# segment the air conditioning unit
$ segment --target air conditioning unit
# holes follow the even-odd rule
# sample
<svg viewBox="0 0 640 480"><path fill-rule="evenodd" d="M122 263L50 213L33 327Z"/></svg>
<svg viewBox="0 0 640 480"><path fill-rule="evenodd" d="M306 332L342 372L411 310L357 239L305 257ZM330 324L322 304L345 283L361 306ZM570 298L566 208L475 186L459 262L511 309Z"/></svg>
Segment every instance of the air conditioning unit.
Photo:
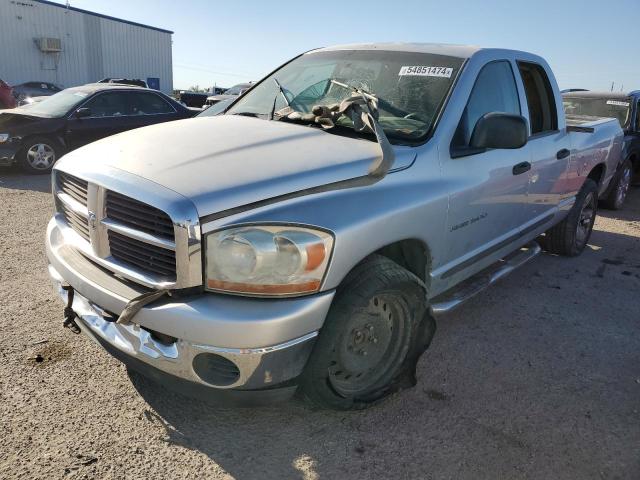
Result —
<svg viewBox="0 0 640 480"><path fill-rule="evenodd" d="M36 43L41 52L48 53L62 52L61 39L57 38L51 38L43 37L36 39Z"/></svg>

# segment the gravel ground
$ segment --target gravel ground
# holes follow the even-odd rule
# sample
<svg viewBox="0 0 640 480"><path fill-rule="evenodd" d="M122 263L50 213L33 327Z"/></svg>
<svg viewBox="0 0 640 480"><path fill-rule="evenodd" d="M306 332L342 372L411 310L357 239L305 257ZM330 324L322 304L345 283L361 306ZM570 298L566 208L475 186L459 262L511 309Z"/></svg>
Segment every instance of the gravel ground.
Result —
<svg viewBox="0 0 640 480"><path fill-rule="evenodd" d="M640 479L640 319L638 289L640 285L640 188L634 191L623 213L601 212L589 248L577 260L542 255L441 321L432 346L420 360L417 387L396 395L366 412L342 413L312 410L299 403L260 409L219 409L169 392L137 376L129 376L123 366L85 337L73 335L61 327L62 306L49 287L43 241L45 226L52 211L48 177L30 177L6 170L0 173L0 259L0 434L0 478L290 478L569 479Z"/></svg>

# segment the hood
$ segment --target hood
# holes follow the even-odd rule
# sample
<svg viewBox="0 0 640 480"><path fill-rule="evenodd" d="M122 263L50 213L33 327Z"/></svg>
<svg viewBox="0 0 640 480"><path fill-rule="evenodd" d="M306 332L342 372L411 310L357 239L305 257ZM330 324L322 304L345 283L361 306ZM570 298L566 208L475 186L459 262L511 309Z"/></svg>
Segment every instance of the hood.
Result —
<svg viewBox="0 0 640 480"><path fill-rule="evenodd" d="M20 135L24 133L24 129L31 129L31 127L39 122L47 121L52 119L35 116L28 113L28 109L11 109L0 111L0 133L4 133L8 132L16 135Z"/></svg>
<svg viewBox="0 0 640 480"><path fill-rule="evenodd" d="M59 163L60 168L73 172L75 163L84 171L90 161L91 167L104 165L126 171L166 187L192 200L201 216L306 189L367 175L369 167L379 155L380 150L378 144L369 140L345 137L307 126L240 116L224 115L213 117L203 117L156 125L123 133L88 145L66 155ZM415 157L413 149L400 147L397 151L394 169L409 165Z"/></svg>

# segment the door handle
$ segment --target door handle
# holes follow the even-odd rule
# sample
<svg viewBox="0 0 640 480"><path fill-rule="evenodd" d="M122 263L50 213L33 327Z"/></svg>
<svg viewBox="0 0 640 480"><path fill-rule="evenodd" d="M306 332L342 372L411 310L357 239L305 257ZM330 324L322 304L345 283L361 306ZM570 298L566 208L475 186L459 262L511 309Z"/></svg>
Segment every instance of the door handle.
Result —
<svg viewBox="0 0 640 480"><path fill-rule="evenodd" d="M570 150L565 148L566 149L562 149L557 152L556 157L559 160L566 158L570 155Z"/></svg>
<svg viewBox="0 0 640 480"><path fill-rule="evenodd" d="M521 162L513 167L513 175L519 175L524 173L530 170L531 168L531 163L529 162Z"/></svg>

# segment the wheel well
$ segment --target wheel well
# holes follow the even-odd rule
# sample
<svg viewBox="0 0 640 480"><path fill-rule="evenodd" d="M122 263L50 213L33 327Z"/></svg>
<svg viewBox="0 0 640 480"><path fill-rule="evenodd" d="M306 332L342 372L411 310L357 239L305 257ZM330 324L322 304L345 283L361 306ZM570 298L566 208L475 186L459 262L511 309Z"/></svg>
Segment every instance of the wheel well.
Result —
<svg viewBox="0 0 640 480"><path fill-rule="evenodd" d="M600 186L603 179L604 179L605 169L605 165L603 164L598 164L592 169L588 175L588 177L596 182L598 186Z"/></svg>
<svg viewBox="0 0 640 480"><path fill-rule="evenodd" d="M425 243L420 240L414 239L405 239L385 246L373 253L381 255L386 257L408 270L415 275L429 287L429 277L428 273L431 267L431 258L429 250Z"/></svg>

